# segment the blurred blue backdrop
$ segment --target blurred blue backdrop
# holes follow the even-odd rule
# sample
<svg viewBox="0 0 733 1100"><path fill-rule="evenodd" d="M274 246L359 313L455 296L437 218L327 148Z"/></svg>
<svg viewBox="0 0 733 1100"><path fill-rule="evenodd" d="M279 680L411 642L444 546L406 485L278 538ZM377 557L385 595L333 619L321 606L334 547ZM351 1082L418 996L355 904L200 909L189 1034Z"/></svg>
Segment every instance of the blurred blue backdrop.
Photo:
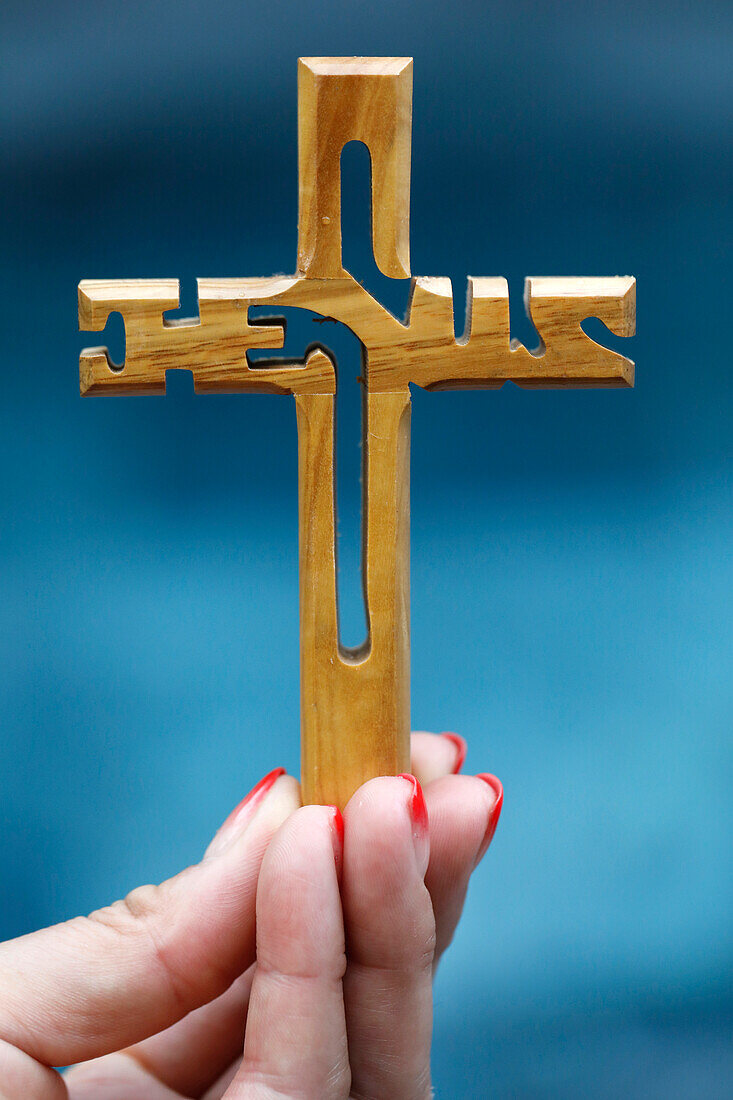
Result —
<svg viewBox="0 0 733 1100"><path fill-rule="evenodd" d="M4 0L0 17L1 425L0 656L2 811L0 932L7 937L83 912L196 859L228 809L275 763L298 769L298 679L296 439L293 403L278 397L193 397L188 376L170 378L168 398L79 400L76 362L81 345L101 341L76 332L76 284L80 278L180 276L184 314L196 311L194 276L267 274L294 270L296 239L296 59L299 54L407 54L415 56L411 261L414 273L451 275L462 315L467 273L508 275L515 336L532 340L520 301L524 274L636 274L640 333L631 343L608 339L638 362L635 391L413 393L413 725L456 730L469 738L468 770L494 770L506 783L505 815L437 984L435 1079L440 1097L719 1097L726 1093L731 1015L730 741L732 701L729 317L733 111L730 4L486 2L296 3L70 0ZM359 453L358 345L344 332L333 334L340 361L339 486L345 640L364 630L358 585ZM367 158L358 146L344 153L346 265L391 307L401 308L407 287L381 278L369 256ZM292 328L293 355L315 337L308 318ZM107 339L116 358L123 354L122 329L110 323Z"/></svg>

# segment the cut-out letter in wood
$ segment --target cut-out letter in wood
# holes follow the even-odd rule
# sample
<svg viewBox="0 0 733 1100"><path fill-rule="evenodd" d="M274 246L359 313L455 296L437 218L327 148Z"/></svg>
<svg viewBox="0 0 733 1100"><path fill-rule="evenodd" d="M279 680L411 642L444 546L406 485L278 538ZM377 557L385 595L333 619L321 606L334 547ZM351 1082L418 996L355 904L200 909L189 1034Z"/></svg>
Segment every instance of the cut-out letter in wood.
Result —
<svg viewBox="0 0 733 1100"><path fill-rule="evenodd" d="M409 507L410 383L428 390L499 387L509 380L523 387L632 386L634 363L588 338L580 324L596 316L617 336L632 336L635 329L635 281L632 277L527 278L524 301L542 342L534 352L510 340L507 280L496 277L470 278L464 336L455 339L451 281L444 278L414 278L407 317L400 322L341 267L340 158L344 143L356 139L368 145L372 168L372 237L375 260L384 274L396 278L409 276L409 212L412 64L409 58L304 58L299 61L299 204L298 271L289 277L198 280L199 318L167 322L163 313L179 306L177 279L85 281L79 285L80 328L101 332L112 312L120 312L126 327L125 363L113 365L105 348L85 349L80 358L81 393L164 394L167 369L191 370L196 392L293 394L297 413L299 479L302 787L304 801L344 805L356 788L370 777L409 770ZM314 348L302 362L248 361L248 350L282 348L285 333L281 321L250 321L249 306L300 307L341 322L354 332L364 347L364 548L362 565L368 628L367 642L357 651L340 645L337 606L334 497L334 419L337 378L334 360L327 349Z"/></svg>

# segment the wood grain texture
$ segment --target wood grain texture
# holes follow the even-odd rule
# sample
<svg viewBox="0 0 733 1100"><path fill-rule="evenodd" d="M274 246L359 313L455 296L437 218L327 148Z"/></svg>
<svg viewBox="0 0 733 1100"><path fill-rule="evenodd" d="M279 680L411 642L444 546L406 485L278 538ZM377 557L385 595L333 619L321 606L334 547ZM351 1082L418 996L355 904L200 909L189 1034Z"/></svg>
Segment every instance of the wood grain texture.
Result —
<svg viewBox="0 0 733 1100"><path fill-rule="evenodd" d="M384 274L397 279L410 276L409 243L410 174L412 106L412 58L343 58L300 58L298 65L299 222L298 237L298 271L312 278L342 277L341 206L340 158L344 145L353 140L365 143L370 153L372 180L372 238L375 263Z"/></svg>
<svg viewBox="0 0 733 1100"><path fill-rule="evenodd" d="M295 396L298 430L302 773L304 801L344 805L355 789L368 778L409 769L409 482L410 384L429 390L500 387L509 381L526 388L633 385L634 363L587 336L581 323L596 316L617 336L633 336L635 325L635 280L631 277L531 277L525 282L525 305L541 341L533 351L510 339L508 285L503 277L469 278L465 330L455 337L452 284L445 278L413 278L406 318L398 320L342 268L340 160L344 143L357 139L368 145L372 166L373 251L379 268L396 279L409 275L409 207L412 62L405 58L304 58L299 62L299 208L298 271L292 277L199 279L199 317L186 320L165 318L179 303L178 280L83 281L79 287L79 327L102 332L111 313L123 315L127 351L123 364L113 365L105 348L86 349L80 359L81 394L164 394L167 369L190 370L198 393L274 393ZM340 644L338 623L334 486L334 428L337 367L328 349L313 344L300 362L273 357L250 364L247 354L254 349L281 349L284 341L283 307L303 308L346 325L363 346L363 572L369 638L360 650L347 650ZM269 306L268 319L249 320L251 306Z"/></svg>
<svg viewBox="0 0 733 1100"><path fill-rule="evenodd" d="M82 282L79 287L81 328L101 330L113 310L124 317L127 349L125 363L115 369L104 349L89 349L81 355L81 393L94 394L114 388L127 393L164 393L166 369L192 370L196 392L334 393L333 366L320 360L282 366L277 359L254 370L246 363L247 350L283 346L283 324L274 317L269 324L249 324L248 313L250 306L301 307L341 322L359 338L366 352L366 385L369 392L404 392L410 383L429 389L494 388L510 381L524 387L632 386L633 362L590 339L580 327L584 318L599 317L617 336L633 335L635 315L635 281L632 277L527 279L525 295L528 310L543 343L533 352L510 340L508 286L504 278L469 278L467 329L459 339L454 334L452 287L447 278L414 278L407 319L400 322L349 275L339 279L318 280L297 276L285 277L199 280L200 319L165 324L162 313L178 305L177 281Z"/></svg>
<svg viewBox="0 0 733 1100"><path fill-rule="evenodd" d="M113 364L105 347L84 349L80 358L80 388L82 395L95 395L112 392L132 394L165 394L166 370L181 369L192 371L195 392L242 392L292 394L301 393L335 393L335 375L332 361L318 351L308 356L305 363L276 362L266 369L249 367L246 352L255 348L282 348L285 330L282 323L251 325L247 317L248 302L219 295L216 281L198 279L200 317L166 322L162 313L179 305L178 280L83 281L79 286L79 322L82 329L101 332L112 312L119 312L124 320L126 352L123 364Z"/></svg>
<svg viewBox="0 0 733 1100"><path fill-rule="evenodd" d="M409 771L410 694L409 583L409 470L410 402L408 393L366 394L365 421L364 577L368 624L368 642L358 650L345 650L339 643L337 600L333 469L334 399L328 396L297 397L299 463L302 785L304 801L344 806L356 788L372 776Z"/></svg>

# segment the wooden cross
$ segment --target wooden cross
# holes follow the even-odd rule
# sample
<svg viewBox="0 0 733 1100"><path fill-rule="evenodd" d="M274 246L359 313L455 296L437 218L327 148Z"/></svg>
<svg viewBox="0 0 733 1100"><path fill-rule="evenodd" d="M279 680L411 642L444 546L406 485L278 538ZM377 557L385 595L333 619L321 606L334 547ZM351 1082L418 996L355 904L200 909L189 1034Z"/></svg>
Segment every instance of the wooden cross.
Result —
<svg viewBox="0 0 733 1100"><path fill-rule="evenodd" d="M197 393L263 392L295 395L298 429L302 775L303 801L344 805L357 786L372 776L409 771L409 508L410 382L427 390L499 387L509 380L523 387L632 386L633 362L591 340L580 327L584 318L599 317L617 336L632 336L635 328L635 281L632 277L526 279L525 303L542 341L532 352L510 339L508 284L502 277L469 278L466 329L461 339L454 336L452 288L448 278L413 278L406 320L395 319L341 266L340 161L343 145L355 139L367 145L372 159L372 247L379 270L392 278L410 277L409 232L412 60L407 58L302 58L298 69L299 212L297 273L291 277L198 279L199 318L167 321L163 314L179 305L178 280L83 281L79 287L80 328L101 331L113 311L123 315L126 338L126 362L115 367L104 348L87 348L80 357L81 394L163 394L168 369L190 370ZM249 364L249 350L284 346L283 318L250 323L250 306L301 307L344 323L363 345L364 587L369 638L359 650L347 650L339 642L334 515L334 424L336 369L332 354L317 346L300 363L275 359Z"/></svg>

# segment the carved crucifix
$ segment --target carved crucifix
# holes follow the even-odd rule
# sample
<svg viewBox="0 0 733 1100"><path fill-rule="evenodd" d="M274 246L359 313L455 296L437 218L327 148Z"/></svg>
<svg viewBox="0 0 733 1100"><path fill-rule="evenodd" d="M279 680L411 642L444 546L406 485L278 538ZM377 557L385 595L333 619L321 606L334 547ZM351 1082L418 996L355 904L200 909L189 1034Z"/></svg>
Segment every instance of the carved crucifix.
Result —
<svg viewBox="0 0 733 1100"><path fill-rule="evenodd" d="M81 393L163 394L167 369L190 370L196 392L294 394L298 426L302 777L303 801L344 805L355 789L370 777L409 769L409 503L410 383L428 390L499 387L509 380L523 387L632 386L633 363L590 339L580 327L584 318L597 317L619 336L633 336L635 325L635 283L633 277L526 279L525 303L542 341L534 352L510 340L508 282L498 277L469 279L466 330L460 339L454 337L452 288L447 278L413 278L406 320L400 322L341 267L340 158L345 143L358 139L370 149L372 177L372 244L378 269L391 278L409 278L409 215L412 61L406 58L303 58L298 67L299 212L297 274L287 277L198 280L199 318L169 321L163 315L179 305L178 280L83 281L79 287L80 328L101 331L112 312L120 312L126 325L125 363L114 366L105 348L85 349L80 358ZM343 323L359 338L363 349L363 577L369 638L357 651L339 644L334 513L334 428L336 365L329 351L315 346L300 363L271 358L250 366L248 351L283 347L285 323L277 317L252 323L250 306L300 307Z"/></svg>

